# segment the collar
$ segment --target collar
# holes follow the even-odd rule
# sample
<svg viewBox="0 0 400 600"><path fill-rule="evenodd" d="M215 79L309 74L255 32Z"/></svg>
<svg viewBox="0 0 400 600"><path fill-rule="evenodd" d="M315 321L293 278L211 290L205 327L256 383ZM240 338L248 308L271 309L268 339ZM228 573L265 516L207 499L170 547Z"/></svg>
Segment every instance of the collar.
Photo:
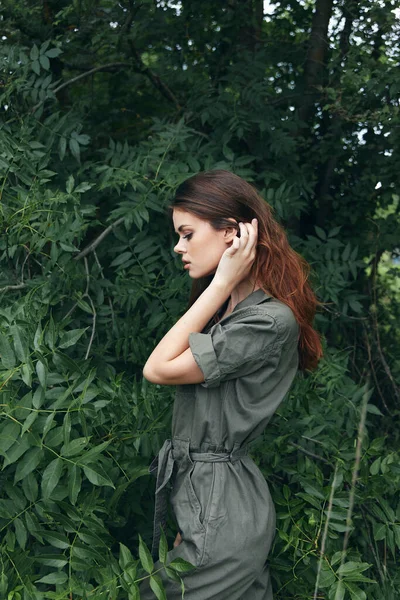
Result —
<svg viewBox="0 0 400 600"><path fill-rule="evenodd" d="M245 298L236 305L233 310L231 314L235 312L239 307L240 309L248 307L252 305L257 305L268 300L273 297L265 292L261 288L251 293Z"/></svg>

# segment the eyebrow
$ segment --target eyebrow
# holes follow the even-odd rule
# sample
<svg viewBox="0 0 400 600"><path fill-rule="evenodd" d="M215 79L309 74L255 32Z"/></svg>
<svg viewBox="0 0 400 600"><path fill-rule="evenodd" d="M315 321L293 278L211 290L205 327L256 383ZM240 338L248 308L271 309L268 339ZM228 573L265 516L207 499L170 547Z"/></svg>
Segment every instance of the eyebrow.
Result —
<svg viewBox="0 0 400 600"><path fill-rule="evenodd" d="M184 227L190 227L190 225L184 224L183 224L179 226L177 231L175 231L176 233L181 232Z"/></svg>

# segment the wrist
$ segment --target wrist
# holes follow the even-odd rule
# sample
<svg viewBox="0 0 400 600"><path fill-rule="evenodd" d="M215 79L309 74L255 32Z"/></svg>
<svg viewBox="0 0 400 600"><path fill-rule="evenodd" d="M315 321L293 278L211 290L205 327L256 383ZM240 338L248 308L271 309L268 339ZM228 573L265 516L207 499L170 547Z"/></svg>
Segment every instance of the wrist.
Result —
<svg viewBox="0 0 400 600"><path fill-rule="evenodd" d="M231 294L235 286L232 282L225 280L220 277L214 277L209 286L217 291L220 295L226 297L223 299L227 299Z"/></svg>

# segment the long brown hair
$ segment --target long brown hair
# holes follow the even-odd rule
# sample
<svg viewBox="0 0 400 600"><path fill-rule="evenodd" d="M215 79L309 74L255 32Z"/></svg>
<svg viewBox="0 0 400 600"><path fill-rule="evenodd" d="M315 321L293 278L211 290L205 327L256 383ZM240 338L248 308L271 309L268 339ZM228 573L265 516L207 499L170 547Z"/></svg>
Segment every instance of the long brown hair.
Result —
<svg viewBox="0 0 400 600"><path fill-rule="evenodd" d="M214 170L199 173L187 179L178 187L174 200L168 208L172 212L174 208L187 211L209 222L217 231L232 226L232 218L238 222L251 222L252 218L258 218L258 240L255 260L251 274L260 285L264 292L283 302L291 308L300 327L299 346L299 369L304 370L314 369L322 355L321 338L312 325L316 310L319 303L308 281L310 267L306 260L289 245L286 234L282 226L274 219L272 207L262 198L254 187L240 177L226 170ZM196 300L212 280L212 276L193 280L190 305Z"/></svg>

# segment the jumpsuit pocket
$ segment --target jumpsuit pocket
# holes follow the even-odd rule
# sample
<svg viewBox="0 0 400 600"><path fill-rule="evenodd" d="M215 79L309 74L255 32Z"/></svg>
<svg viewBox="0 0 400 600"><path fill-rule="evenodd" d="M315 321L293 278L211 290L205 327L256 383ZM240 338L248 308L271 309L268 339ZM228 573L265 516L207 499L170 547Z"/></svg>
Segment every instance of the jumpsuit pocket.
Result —
<svg viewBox="0 0 400 600"><path fill-rule="evenodd" d="M204 531L208 521L215 483L215 464L210 462L208 463L195 461L192 465L186 476L186 486L191 502L192 509L197 521Z"/></svg>

